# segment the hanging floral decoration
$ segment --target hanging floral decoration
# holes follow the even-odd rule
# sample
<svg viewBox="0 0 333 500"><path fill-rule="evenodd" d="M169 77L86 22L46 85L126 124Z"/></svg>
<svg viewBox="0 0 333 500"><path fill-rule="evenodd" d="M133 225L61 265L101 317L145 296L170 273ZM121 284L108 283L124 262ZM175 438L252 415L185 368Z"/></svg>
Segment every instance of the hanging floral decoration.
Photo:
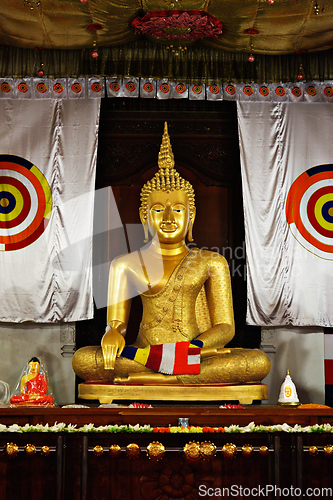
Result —
<svg viewBox="0 0 333 500"><path fill-rule="evenodd" d="M223 25L219 20L207 12L198 10L192 11L172 10L162 11L151 11L144 15L141 19L137 17L133 20L131 24L135 29L136 34L143 34L150 35L158 39L173 40L185 40L190 41L210 37L215 38L222 33Z"/></svg>
<svg viewBox="0 0 333 500"><path fill-rule="evenodd" d="M94 24L89 24L87 27L88 30L92 31L96 31L101 30L103 29L103 25L102 25L98 23L92 23Z"/></svg>

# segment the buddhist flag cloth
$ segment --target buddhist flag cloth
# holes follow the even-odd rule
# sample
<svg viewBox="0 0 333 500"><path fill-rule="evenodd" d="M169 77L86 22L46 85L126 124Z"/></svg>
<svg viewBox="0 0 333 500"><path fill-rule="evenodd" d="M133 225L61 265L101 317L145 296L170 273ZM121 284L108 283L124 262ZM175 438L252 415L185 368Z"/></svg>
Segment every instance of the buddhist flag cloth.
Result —
<svg viewBox="0 0 333 500"><path fill-rule="evenodd" d="M237 102L238 116L247 257L248 288L247 295L247 322L251 324L273 326L284 325L333 327L333 143L331 136L333 125L333 110L329 103L261 103Z"/></svg>
<svg viewBox="0 0 333 500"><path fill-rule="evenodd" d="M145 366L157 372L171 375L182 374L200 374L200 353L203 342L199 340L194 340L191 342L181 342L152 345L143 348L139 348L132 346L126 346L122 352L122 356L136 361Z"/></svg>
<svg viewBox="0 0 333 500"><path fill-rule="evenodd" d="M324 361L325 377L325 404L329 406L333 406L333 329L328 329L325 331L324 342L324 349L325 357Z"/></svg>
<svg viewBox="0 0 333 500"><path fill-rule="evenodd" d="M4 100L0 101L1 122L0 127L0 274L1 278L0 301L0 322L21 322L25 321L44 322L74 321L91 318L93 314L92 273L92 241L95 176L100 99L62 100L57 99L19 100Z"/></svg>

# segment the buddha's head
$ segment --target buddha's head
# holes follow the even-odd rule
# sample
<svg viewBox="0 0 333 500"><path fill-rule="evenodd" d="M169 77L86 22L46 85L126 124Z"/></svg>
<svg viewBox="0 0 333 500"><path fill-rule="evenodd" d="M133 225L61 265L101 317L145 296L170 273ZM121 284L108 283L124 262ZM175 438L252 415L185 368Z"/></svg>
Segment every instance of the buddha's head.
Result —
<svg viewBox="0 0 333 500"><path fill-rule="evenodd" d="M28 364L29 368L29 373L34 374L35 374L39 373L40 369L40 363L38 358L36 357L32 357L34 358L31 358Z"/></svg>
<svg viewBox="0 0 333 500"><path fill-rule="evenodd" d="M145 235L145 241L148 241L148 229L154 237L155 233L161 243L177 243L185 239L188 234L188 240L193 242L192 231L196 212L194 191L192 185L187 181L181 177L174 167L175 163L168 133L167 123L165 123L163 137L158 159L158 171L153 178L144 185L141 191L141 197L140 218L144 227Z"/></svg>

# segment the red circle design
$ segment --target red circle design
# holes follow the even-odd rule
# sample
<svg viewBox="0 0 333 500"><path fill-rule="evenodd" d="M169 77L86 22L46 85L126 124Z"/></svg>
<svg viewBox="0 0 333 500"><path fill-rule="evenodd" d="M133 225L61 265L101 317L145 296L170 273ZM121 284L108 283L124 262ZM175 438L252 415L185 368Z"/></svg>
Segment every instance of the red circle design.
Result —
<svg viewBox="0 0 333 500"><path fill-rule="evenodd" d="M186 89L185 85L181 84L177 84L175 88L176 92L180 94L184 93L186 90Z"/></svg>
<svg viewBox="0 0 333 500"><path fill-rule="evenodd" d="M38 83L36 87L37 91L40 93L45 93L47 91L47 87L45 83Z"/></svg>
<svg viewBox="0 0 333 500"><path fill-rule="evenodd" d="M38 204L35 216L29 225L16 234L6 235L0 235L0 242L4 247L5 251L15 250L23 248L37 240L44 231L49 221L50 213L52 205L52 199L47 199L47 193L44 186L40 181L39 177L34 174L34 170L38 170L36 166L23 158L10 155L0 155L0 170L9 170L20 173L24 177L31 183L37 196ZM14 177L10 177L2 174L0 184L5 178L7 184L11 183L15 187L20 190L24 203L21 211L12 221L2 221L0 227L10 228L18 226L25 218L29 212L31 204L31 200L29 192L22 182ZM45 177L43 181L47 184ZM41 171L38 175L42 176Z"/></svg>
<svg viewBox="0 0 333 500"><path fill-rule="evenodd" d="M161 84L159 88L162 93L168 93L170 91L170 87L169 84L164 83L162 84Z"/></svg>
<svg viewBox="0 0 333 500"><path fill-rule="evenodd" d="M333 238L333 231L323 228L319 223L315 216L315 205L318 199L322 196L326 194L333 194L333 185L331 186L326 186L319 189L312 194L308 202L307 209L307 214L310 222L317 232L322 235L328 238Z"/></svg>
<svg viewBox="0 0 333 500"><path fill-rule="evenodd" d="M6 82L3 82L0 87L1 91L5 92L6 93L10 92L11 88L10 84Z"/></svg>
<svg viewBox="0 0 333 500"><path fill-rule="evenodd" d="M111 82L110 85L110 90L114 92L118 92L120 90L120 86L118 82Z"/></svg>
<svg viewBox="0 0 333 500"><path fill-rule="evenodd" d="M64 90L64 88L62 84L58 82L53 85L53 91L59 94L63 92Z"/></svg>
<svg viewBox="0 0 333 500"><path fill-rule="evenodd" d="M321 169L318 167L314 167L304 172L294 181L289 190L286 203L286 216L288 225L294 224L300 234L314 249L318 249L323 252L333 254L333 246L318 240L318 238L309 232L303 224L300 211L301 201L305 192L306 192L309 187L322 180L332 180L332 186L328 186L329 192L333 192L333 165L323 165ZM319 196L323 195L326 187L323 187L314 192L307 204L307 213L309 222L316 231L324 236L323 231L326 231L325 228L320 227L320 231L318 231L318 220L314 221L314 205ZM313 196L319 193L318 196Z"/></svg>
<svg viewBox="0 0 333 500"><path fill-rule="evenodd" d="M275 90L275 94L280 97L282 97L286 94L285 89L281 86L277 86Z"/></svg>
<svg viewBox="0 0 333 500"><path fill-rule="evenodd" d="M16 187L20 192L22 196L24 201L24 205L20 213L14 218L12 220L0 221L0 228L9 228L14 227L18 225L24 221L30 210L31 204L31 198L28 190L24 184L16 178L5 176L0 176L0 184L10 184ZM0 171L1 174L1 168Z"/></svg>
<svg viewBox="0 0 333 500"><path fill-rule="evenodd" d="M333 88L331 87L326 87L324 90L324 94L328 97L332 97L333 95Z"/></svg>
<svg viewBox="0 0 333 500"><path fill-rule="evenodd" d="M198 94L196 95L200 95L202 92L202 87L200 86L193 86L192 89L193 93Z"/></svg>
<svg viewBox="0 0 333 500"><path fill-rule="evenodd" d="M302 95L302 91L298 86L297 88L296 86L291 89L291 93L296 97L298 98L299 97Z"/></svg>
<svg viewBox="0 0 333 500"><path fill-rule="evenodd" d="M248 96L251 96L253 93L253 88L249 85L247 85L243 87L243 93Z"/></svg>
<svg viewBox="0 0 333 500"><path fill-rule="evenodd" d="M71 90L75 93L77 94L81 92L82 90L82 85L80 83L76 82L71 85Z"/></svg>
<svg viewBox="0 0 333 500"><path fill-rule="evenodd" d="M102 90L102 86L100 82L94 82L93 84L92 82L91 89L92 91L97 93L101 91Z"/></svg>
<svg viewBox="0 0 333 500"><path fill-rule="evenodd" d="M209 90L212 94L217 95L220 91L220 87L217 85L210 85L209 88Z"/></svg>
<svg viewBox="0 0 333 500"><path fill-rule="evenodd" d="M308 95L313 96L315 96L317 93L317 91L315 87L313 86L309 86L309 88L308 86L306 90L308 94Z"/></svg>
<svg viewBox="0 0 333 500"><path fill-rule="evenodd" d="M259 89L259 93L263 96L265 97L269 95L269 88L265 86L261 86Z"/></svg>
<svg viewBox="0 0 333 500"><path fill-rule="evenodd" d="M25 83L19 83L17 89L18 87L18 90L22 93L26 93L28 90L28 85Z"/></svg>
<svg viewBox="0 0 333 500"><path fill-rule="evenodd" d="M152 84L150 83L145 83L143 86L143 90L148 93L152 92L154 88Z"/></svg>
<svg viewBox="0 0 333 500"><path fill-rule="evenodd" d="M133 92L136 90L136 84L132 81L128 82L127 82L125 86L128 91Z"/></svg>
<svg viewBox="0 0 333 500"><path fill-rule="evenodd" d="M225 90L227 94L232 96L233 95L236 93L236 87L233 85L227 85Z"/></svg>

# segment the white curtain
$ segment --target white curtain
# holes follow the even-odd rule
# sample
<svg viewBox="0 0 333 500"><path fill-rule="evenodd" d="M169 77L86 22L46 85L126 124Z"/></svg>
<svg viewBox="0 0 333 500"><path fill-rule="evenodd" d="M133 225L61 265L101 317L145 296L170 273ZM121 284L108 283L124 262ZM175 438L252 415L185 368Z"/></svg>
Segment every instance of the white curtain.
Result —
<svg viewBox="0 0 333 500"><path fill-rule="evenodd" d="M100 99L60 100L0 100L0 274L1 278L0 299L0 322L21 322L25 321L44 322L73 321L91 318L93 314L92 279L91 261L94 191Z"/></svg>
<svg viewBox="0 0 333 500"><path fill-rule="evenodd" d="M332 139L333 119L333 107L323 103L306 104L237 102L242 175L246 240L248 281L248 297L247 320L249 324L278 326L283 325L305 326L310 325L333 327L333 143Z"/></svg>

